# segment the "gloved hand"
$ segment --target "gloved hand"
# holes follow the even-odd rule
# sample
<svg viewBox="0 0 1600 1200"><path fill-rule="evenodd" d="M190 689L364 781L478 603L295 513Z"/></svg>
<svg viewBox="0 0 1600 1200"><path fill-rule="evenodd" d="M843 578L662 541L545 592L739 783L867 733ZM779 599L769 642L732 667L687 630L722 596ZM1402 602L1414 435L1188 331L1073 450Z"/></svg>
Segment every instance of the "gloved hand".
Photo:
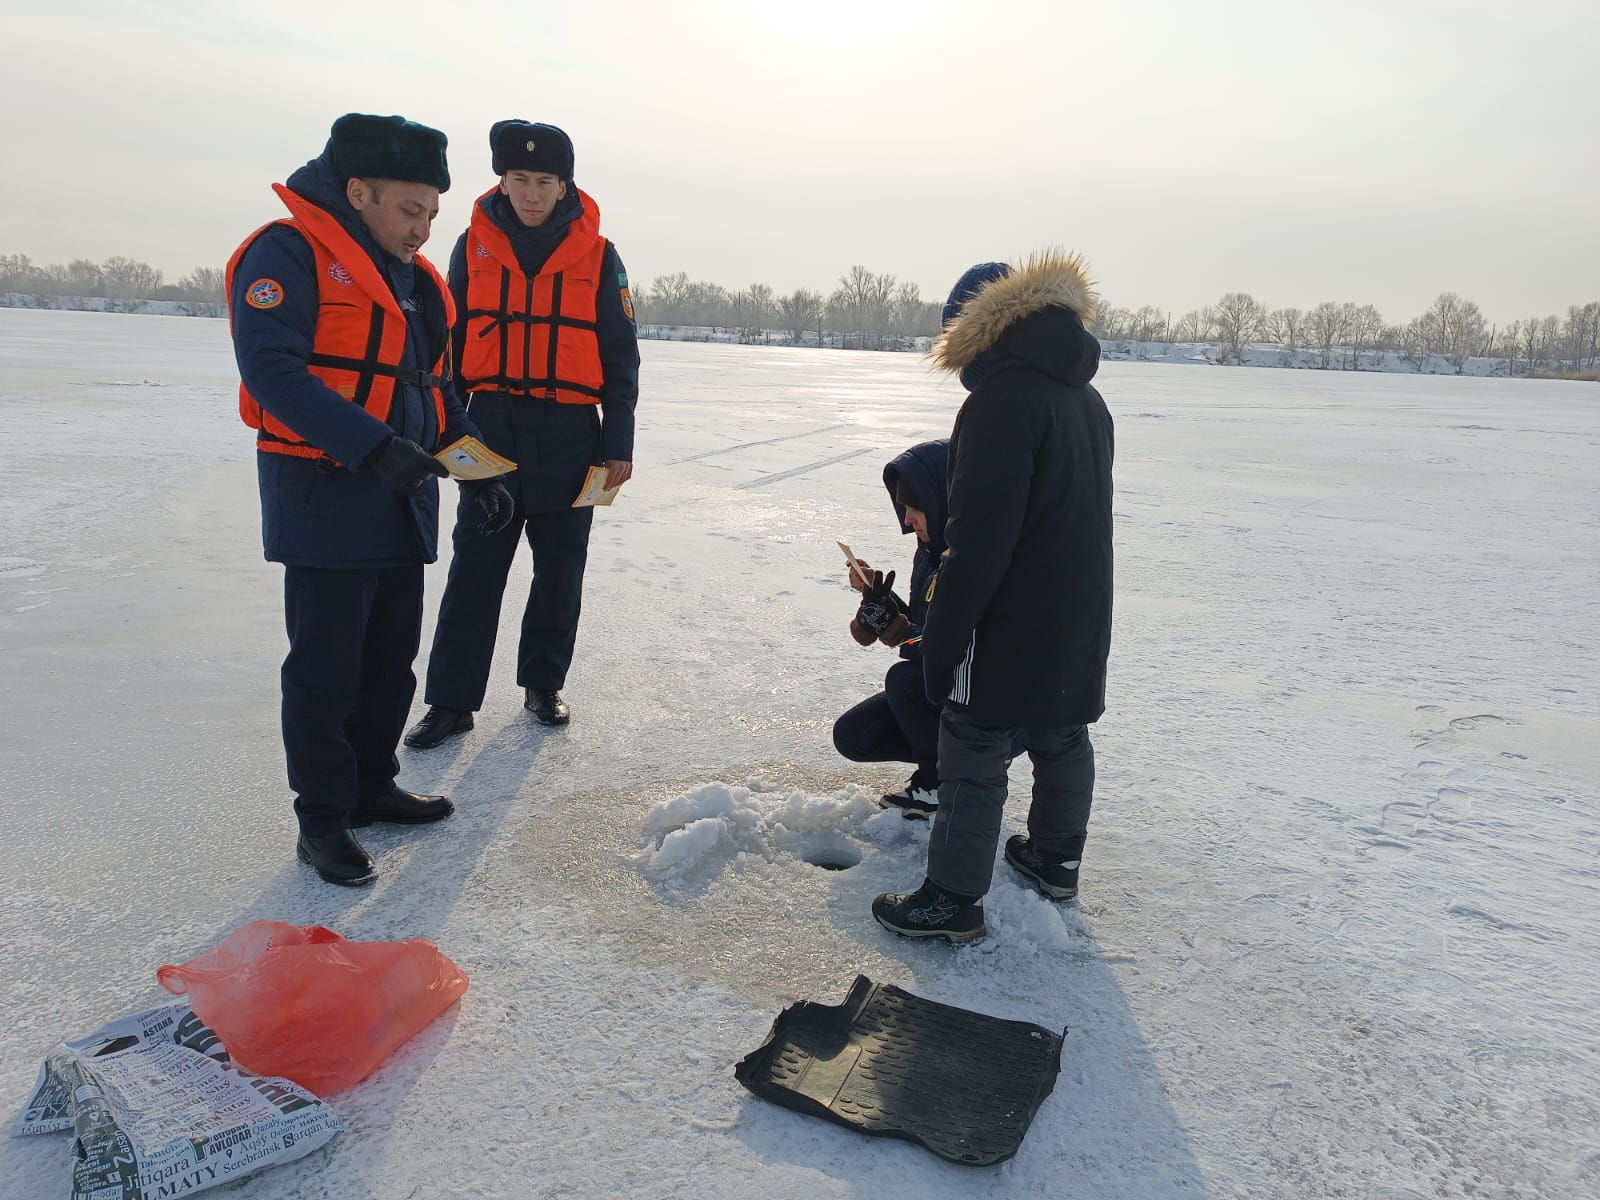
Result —
<svg viewBox="0 0 1600 1200"><path fill-rule="evenodd" d="M862 599L856 615L856 623L880 639L901 618L905 610L903 604L892 590L895 572L891 571L885 576L882 572L872 571L872 583L863 592Z"/></svg>
<svg viewBox="0 0 1600 1200"><path fill-rule="evenodd" d="M512 495L502 482L496 479L479 488L473 496L474 501L484 513L485 519L478 527L478 535L486 537L500 532L510 523L514 515L515 504Z"/></svg>
<svg viewBox="0 0 1600 1200"><path fill-rule="evenodd" d="M924 690L928 700L932 705L941 706L945 703L954 684L955 672L954 668L937 664L923 657Z"/></svg>
<svg viewBox="0 0 1600 1200"><path fill-rule="evenodd" d="M412 440L392 435L369 455L362 466L376 474L389 486L404 495L419 496L427 479L431 477L443 478L449 476L446 467Z"/></svg>

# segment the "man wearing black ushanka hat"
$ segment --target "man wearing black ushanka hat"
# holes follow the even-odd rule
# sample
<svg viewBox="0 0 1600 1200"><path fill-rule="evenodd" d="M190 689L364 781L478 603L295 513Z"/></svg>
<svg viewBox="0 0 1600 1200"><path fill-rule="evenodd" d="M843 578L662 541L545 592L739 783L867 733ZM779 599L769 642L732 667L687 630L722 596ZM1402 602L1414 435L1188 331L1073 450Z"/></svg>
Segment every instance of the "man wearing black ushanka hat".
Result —
<svg viewBox="0 0 1600 1200"><path fill-rule="evenodd" d="M598 204L573 183L574 150L566 133L553 125L506 119L490 130L493 169L500 181L476 201L469 228L454 247L449 278L457 309L453 346L463 393L486 444L519 465L507 481L516 502L512 519L504 528L486 532L470 501L463 499L453 537L454 558L439 612L426 683L427 712L405 737L408 746L425 749L470 729L485 698L505 582L523 534L533 552L533 579L522 620L516 672L526 708L544 725L566 725L570 713L560 694L573 659L593 507L573 507L591 467L604 465L610 487L631 477L639 353L627 276L614 246L600 234Z"/></svg>
<svg viewBox="0 0 1600 1200"><path fill-rule="evenodd" d="M451 299L442 279L417 251L426 241L448 180L443 133L398 117L348 114L336 120L324 152L274 188L291 215L247 237L227 265L231 328L240 375L240 417L255 431L265 557L285 565L285 606L290 648L281 670L283 739L300 832L296 852L326 880L343 885L371 884L375 866L350 829L378 822L422 824L450 816L448 798L415 795L396 786L397 747L416 684L411 670L421 636L423 565L437 558L439 449L474 430L447 378ZM487 527L510 519L511 499L501 484L476 484L471 502Z"/></svg>

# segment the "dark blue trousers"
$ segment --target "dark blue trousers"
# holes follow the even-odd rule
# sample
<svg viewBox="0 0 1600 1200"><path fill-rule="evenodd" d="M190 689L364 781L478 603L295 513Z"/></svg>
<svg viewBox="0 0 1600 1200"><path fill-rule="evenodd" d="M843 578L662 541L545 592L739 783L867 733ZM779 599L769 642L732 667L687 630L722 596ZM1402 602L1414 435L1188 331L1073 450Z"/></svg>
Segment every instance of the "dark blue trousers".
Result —
<svg viewBox="0 0 1600 1200"><path fill-rule="evenodd" d="M533 575L521 625L516 682L521 687L555 691L563 687L573 658L593 511L591 507L532 513L518 512L504 530L484 538L477 531L484 514L464 489L453 535L454 556L440 607L427 673L425 703L475 713L482 706L492 663L504 589L517 548L524 534L533 552Z"/></svg>
<svg viewBox="0 0 1600 1200"><path fill-rule="evenodd" d="M347 826L356 803L382 795L399 772L395 753L416 688L412 665L419 649L422 618L423 568L419 565L366 571L286 566L285 611L290 650L281 667L282 726L290 786L296 794L295 811L303 832L316 836Z"/></svg>
<svg viewBox="0 0 1600 1200"><path fill-rule="evenodd" d="M1004 728L980 724L961 709L946 707L942 716L938 751L941 776L938 808L930 834L927 878L948 892L982 897L991 885L1008 786L1007 768L1019 740L1032 760L1034 780L1026 828L1032 840L1044 853L1063 860L1079 860L1085 845L1094 784L1094 755L1086 726Z"/></svg>
<svg viewBox="0 0 1600 1200"><path fill-rule="evenodd" d="M836 719L833 734L836 748L844 758L857 762L906 762L915 764L920 771L936 772L940 708L927 701L920 660L901 660L890 667L885 678L885 690L859 703Z"/></svg>

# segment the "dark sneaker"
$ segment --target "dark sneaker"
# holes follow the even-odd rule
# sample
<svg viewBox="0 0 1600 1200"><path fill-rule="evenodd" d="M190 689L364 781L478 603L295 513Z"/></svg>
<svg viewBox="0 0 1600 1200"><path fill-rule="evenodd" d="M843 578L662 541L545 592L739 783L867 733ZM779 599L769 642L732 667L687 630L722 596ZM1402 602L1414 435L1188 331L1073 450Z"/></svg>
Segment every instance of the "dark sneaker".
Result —
<svg viewBox="0 0 1600 1200"><path fill-rule="evenodd" d="M899 808L906 819L928 819L937 811L939 782L936 773L918 768L905 787L897 792L884 794L880 799L880 806Z"/></svg>
<svg viewBox="0 0 1600 1200"><path fill-rule="evenodd" d="M1030 881L1045 895L1056 900L1076 897L1078 890L1079 860L1064 861L1041 854L1028 837L1018 834L1008 839L1004 853L1005 860L1020 874Z"/></svg>
<svg viewBox="0 0 1600 1200"><path fill-rule="evenodd" d="M387 792L371 800L359 803L351 814L350 823L353 828L361 828L376 823L405 824L409 825L431 823L444 819L454 813L453 804L447 797L413 794L398 787L391 783Z"/></svg>
<svg viewBox="0 0 1600 1200"><path fill-rule="evenodd" d="M372 883L378 878L373 862L349 830L337 830L326 835L312 836L301 833L297 845L297 856L303 862L313 867L321 878L328 882L343 886L364 886Z"/></svg>
<svg viewBox="0 0 1600 1200"><path fill-rule="evenodd" d="M560 726L568 724L570 720L570 710L557 690L526 688L524 708L533 713L542 724L553 726Z"/></svg>
<svg viewBox="0 0 1600 1200"><path fill-rule="evenodd" d="M431 706L425 714L404 737L404 744L412 748L423 749L437 746L449 738L471 730L474 726L474 717L471 712L452 709L440 706Z"/></svg>
<svg viewBox="0 0 1600 1200"><path fill-rule="evenodd" d="M982 938L986 933L981 900L951 896L927 880L912 894L882 894L872 902L872 914L880 925L894 933L911 938L942 938L952 943L964 943Z"/></svg>

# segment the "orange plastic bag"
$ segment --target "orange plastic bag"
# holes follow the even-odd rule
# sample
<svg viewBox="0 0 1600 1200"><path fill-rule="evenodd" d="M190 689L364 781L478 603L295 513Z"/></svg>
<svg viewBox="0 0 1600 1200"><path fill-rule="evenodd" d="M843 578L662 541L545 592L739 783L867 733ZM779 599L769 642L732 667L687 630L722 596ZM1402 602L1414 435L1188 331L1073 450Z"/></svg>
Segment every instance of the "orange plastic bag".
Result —
<svg viewBox="0 0 1600 1200"><path fill-rule="evenodd" d="M183 964L159 967L158 982L173 994L188 994L194 1013L215 1031L236 1063L255 1074L286 1077L320 1096L338 1092L362 1080L404 1043L462 996L468 988L468 977L430 941L349 942L327 928L258 920L240 928L212 950Z"/></svg>

